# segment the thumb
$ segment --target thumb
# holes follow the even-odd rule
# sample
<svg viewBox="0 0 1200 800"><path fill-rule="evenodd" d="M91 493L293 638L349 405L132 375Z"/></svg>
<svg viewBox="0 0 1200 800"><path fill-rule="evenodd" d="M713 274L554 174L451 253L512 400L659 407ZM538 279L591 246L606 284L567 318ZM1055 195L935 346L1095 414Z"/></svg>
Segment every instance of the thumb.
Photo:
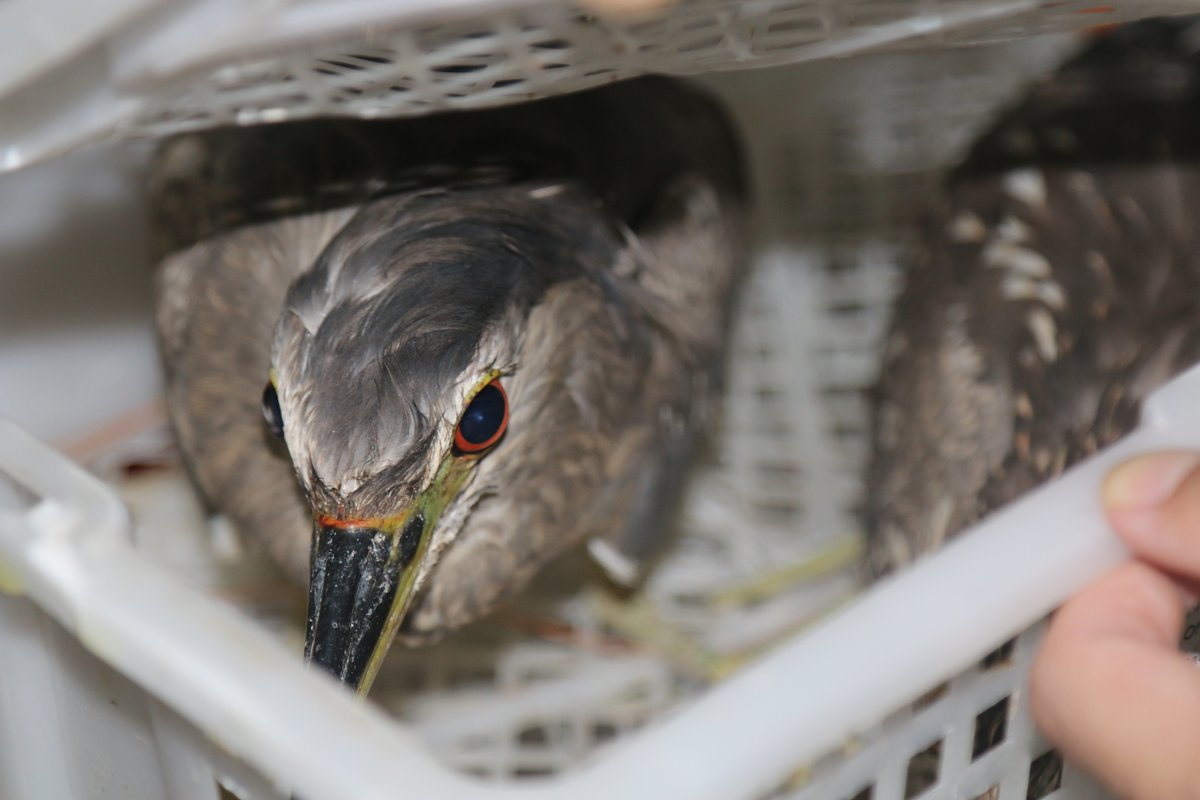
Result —
<svg viewBox="0 0 1200 800"><path fill-rule="evenodd" d="M1120 536L1139 558L1188 580L1200 580L1200 453L1184 452L1165 452L1136 457L1117 467L1104 484L1103 499L1109 521Z"/></svg>

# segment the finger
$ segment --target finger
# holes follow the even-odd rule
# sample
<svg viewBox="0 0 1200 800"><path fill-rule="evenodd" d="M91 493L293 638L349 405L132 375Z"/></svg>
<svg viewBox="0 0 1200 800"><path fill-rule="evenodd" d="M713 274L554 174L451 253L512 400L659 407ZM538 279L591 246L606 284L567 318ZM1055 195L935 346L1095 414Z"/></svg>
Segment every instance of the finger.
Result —
<svg viewBox="0 0 1200 800"><path fill-rule="evenodd" d="M1200 579L1200 453L1169 452L1137 457L1121 465L1110 474L1104 485L1104 501L1108 517L1115 530L1139 557L1170 571L1195 579Z"/></svg>
<svg viewBox="0 0 1200 800"><path fill-rule="evenodd" d="M1122 567L1077 595L1055 614L1031 673L1031 705L1037 726L1067 757L1110 785L1120 796L1138 800L1171 800L1200 797L1200 785L1195 776L1196 753L1200 753L1200 672L1177 651L1176 645L1188 603L1188 594L1169 578L1144 563L1135 562Z"/></svg>

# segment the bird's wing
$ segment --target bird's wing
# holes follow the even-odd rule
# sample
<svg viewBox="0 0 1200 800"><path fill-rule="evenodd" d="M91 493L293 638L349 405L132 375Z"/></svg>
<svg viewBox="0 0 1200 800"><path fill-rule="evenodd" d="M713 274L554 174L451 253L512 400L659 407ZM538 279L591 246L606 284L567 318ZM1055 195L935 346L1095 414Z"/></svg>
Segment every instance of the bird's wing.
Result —
<svg viewBox="0 0 1200 800"><path fill-rule="evenodd" d="M868 477L867 520L871 572L883 573L939 545L945 538L1117 438L1134 425L1141 402L1150 391L1200 355L1200 241L1192 222L1199 211L1197 60L1186 40L1187 25L1154 22L1125 29L1091 46L1032 92L981 138L948 187L947 199L923 228L893 321L874 419L874 453Z"/></svg>
<svg viewBox="0 0 1200 800"><path fill-rule="evenodd" d="M714 186L687 176L665 189L655 210L628 241L628 257L639 266L627 281L626 291L653 321L654 338L641 399L626 415L625 442L613 448L612 483L596 507L608 513L623 505L624 516L608 516L588 544L591 554L612 580L627 586L636 584L669 542L691 468L704 447L716 418L723 373L722 359L745 239L745 210L738 195L720 195Z"/></svg>

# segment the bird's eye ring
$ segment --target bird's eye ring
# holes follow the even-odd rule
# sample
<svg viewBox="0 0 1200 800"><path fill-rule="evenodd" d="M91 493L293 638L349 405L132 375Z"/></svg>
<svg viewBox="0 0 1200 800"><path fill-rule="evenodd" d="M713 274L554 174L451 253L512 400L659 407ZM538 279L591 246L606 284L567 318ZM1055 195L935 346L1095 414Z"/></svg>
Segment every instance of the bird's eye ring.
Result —
<svg viewBox="0 0 1200 800"><path fill-rule="evenodd" d="M455 430L454 447L459 454L477 454L493 446L503 435L506 429L508 420L508 403L506 393L498 380L493 380L486 384L474 395L463 414Z"/></svg>
<svg viewBox="0 0 1200 800"><path fill-rule="evenodd" d="M284 437L284 433L282 413L277 391L273 382L269 381L264 389L262 396L262 413L266 424L271 433L282 441Z"/></svg>

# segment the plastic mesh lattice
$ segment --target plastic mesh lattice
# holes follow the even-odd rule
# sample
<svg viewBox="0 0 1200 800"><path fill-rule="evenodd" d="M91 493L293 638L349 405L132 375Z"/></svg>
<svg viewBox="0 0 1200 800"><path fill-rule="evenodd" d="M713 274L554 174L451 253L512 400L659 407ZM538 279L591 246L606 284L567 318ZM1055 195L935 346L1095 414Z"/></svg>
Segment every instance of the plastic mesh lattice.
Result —
<svg viewBox="0 0 1200 800"><path fill-rule="evenodd" d="M1032 764L1051 751L1032 728L1023 681L1042 630L1038 627L1021 635L1003 657L963 673L930 693L930 697L889 717L878 728L812 767L811 773L795 780L801 786L780 794L796 800L827 800L869 797L873 800L902 800L916 795L927 800L1025 798L1057 797L1058 781L1048 781L1045 790L1029 791Z"/></svg>
<svg viewBox="0 0 1200 800"><path fill-rule="evenodd" d="M126 126L131 133L162 133L203 125L272 121L322 114L372 116L423 113L436 109L482 107L579 89L646 72L689 74L708 70L772 65L893 46L919 47L972 44L1114 22L1122 19L1181 10L1179 4L1168 3L1130 8L1084 2L1050 3L975 1L861 0L837 3L766 0L738 3L714 0L684 0L647 19L622 21L566 4L540 3L502 13L459 16L447 22L374 27L369 37L330 42L228 63L179 83L169 99L154 103Z"/></svg>

